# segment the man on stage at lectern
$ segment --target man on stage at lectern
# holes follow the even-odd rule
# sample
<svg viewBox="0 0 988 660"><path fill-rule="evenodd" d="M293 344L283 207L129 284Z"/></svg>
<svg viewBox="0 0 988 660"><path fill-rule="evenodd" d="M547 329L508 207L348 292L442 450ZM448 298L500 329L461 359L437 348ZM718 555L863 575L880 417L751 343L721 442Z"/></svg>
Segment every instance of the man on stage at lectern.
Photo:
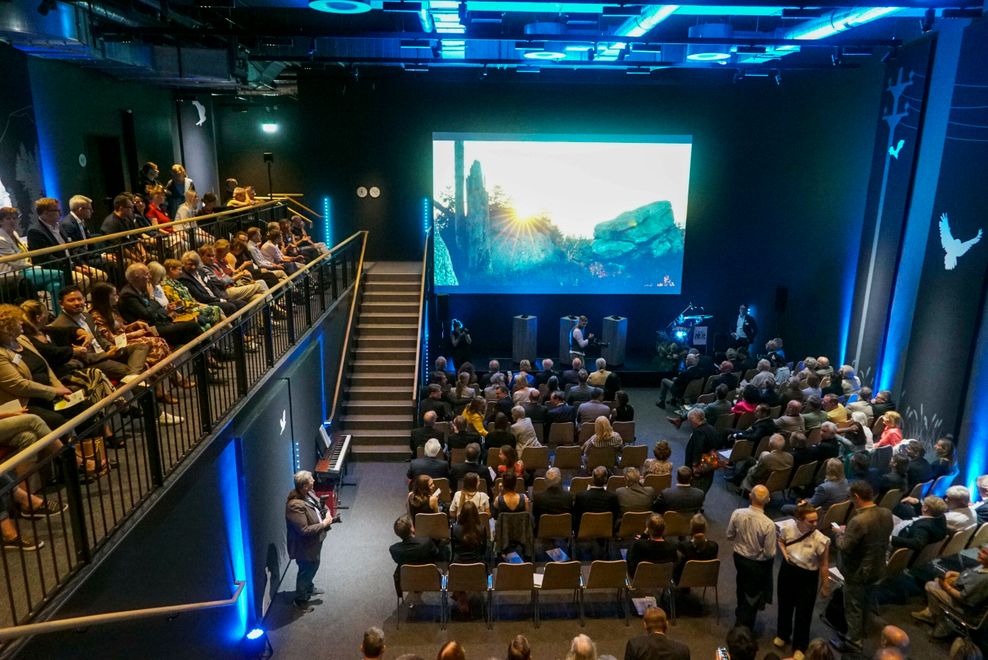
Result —
<svg viewBox="0 0 988 660"><path fill-rule="evenodd" d="M584 329L587 325L587 317L581 315L574 326L570 333L570 340L569 344L570 354L570 359L577 358L584 360L586 349L589 344L589 340L593 337L593 333L588 333L584 338Z"/></svg>

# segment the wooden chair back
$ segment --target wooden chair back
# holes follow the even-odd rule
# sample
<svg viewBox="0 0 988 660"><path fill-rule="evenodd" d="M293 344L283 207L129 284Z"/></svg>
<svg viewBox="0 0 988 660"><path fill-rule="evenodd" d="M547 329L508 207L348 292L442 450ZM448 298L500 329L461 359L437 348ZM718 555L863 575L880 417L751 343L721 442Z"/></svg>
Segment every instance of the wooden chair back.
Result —
<svg viewBox="0 0 988 660"><path fill-rule="evenodd" d="M452 494L450 488L449 480L446 478L433 478L433 483L440 491L439 499L444 502L449 503L451 500Z"/></svg>
<svg viewBox="0 0 988 660"><path fill-rule="evenodd" d="M636 426L634 421L617 421L612 424L613 430L620 435L625 444L629 444L635 441L636 437Z"/></svg>
<svg viewBox="0 0 988 660"><path fill-rule="evenodd" d="M610 512L603 512L595 513L589 512L583 514L579 526L577 536L577 540L610 539L613 534L613 514Z"/></svg>
<svg viewBox="0 0 988 660"><path fill-rule="evenodd" d="M627 585L627 564L625 560L595 560L591 563L584 589L588 590L603 589L616 589L623 590Z"/></svg>
<svg viewBox="0 0 988 660"><path fill-rule="evenodd" d="M575 590L580 588L582 584L581 563L578 561L569 561L565 562L550 562L545 565L545 569L540 590Z"/></svg>
<svg viewBox="0 0 988 660"><path fill-rule="evenodd" d="M711 392L707 392L699 396L697 400L697 404L702 405L708 404L713 402L716 398L716 394Z"/></svg>
<svg viewBox="0 0 988 660"><path fill-rule="evenodd" d="M625 539L633 538L636 535L644 532L646 523L652 512L638 512L628 511L622 515L618 531L615 535L616 538Z"/></svg>
<svg viewBox="0 0 988 660"><path fill-rule="evenodd" d="M400 573L400 587L402 592L442 592L442 576L436 564L424 564L420 565L406 564L401 566Z"/></svg>
<svg viewBox="0 0 988 660"><path fill-rule="evenodd" d="M539 519L537 539L544 540L564 538L568 539L572 534L572 516L568 513L560 514L542 514Z"/></svg>
<svg viewBox="0 0 988 660"><path fill-rule="evenodd" d="M702 388L705 380L704 378L699 378L693 380L688 383L684 391L683 398L686 404L691 404L695 403L702 392Z"/></svg>
<svg viewBox="0 0 988 660"><path fill-rule="evenodd" d="M968 547L971 548L979 548L988 543L988 523L982 523L970 540ZM988 506L987 504L982 506Z"/></svg>
<svg viewBox="0 0 988 660"><path fill-rule="evenodd" d="M730 412L719 415L715 423L715 429L723 431L733 429L735 424L736 418L735 414Z"/></svg>
<svg viewBox="0 0 988 660"><path fill-rule="evenodd" d="M729 459L730 462L735 463L751 458L754 447L754 442L747 440L736 440L733 446Z"/></svg>
<svg viewBox="0 0 988 660"><path fill-rule="evenodd" d="M450 540L450 527L447 513L420 513L416 514L414 522L415 526L415 536L422 538L430 538L437 541Z"/></svg>
<svg viewBox="0 0 988 660"><path fill-rule="evenodd" d="M677 584L678 588L697 588L712 587L716 589L718 583L720 563L719 559L711 560L691 560L686 562L679 580Z"/></svg>
<svg viewBox="0 0 988 660"><path fill-rule="evenodd" d="M488 578L486 564L478 562L479 563L451 563L448 568L446 590L456 592L486 592L488 588Z"/></svg>
<svg viewBox="0 0 988 660"><path fill-rule="evenodd" d="M561 446L556 449L555 455L553 461L553 466L562 470L564 469L577 470L582 467L582 450L580 446Z"/></svg>
<svg viewBox="0 0 988 660"><path fill-rule="evenodd" d="M546 480L544 477L536 477L533 482L532 493L534 499L535 495L545 491L547 487Z"/></svg>
<svg viewBox="0 0 988 660"><path fill-rule="evenodd" d="M550 427L548 441L548 447L553 448L575 444L575 434L574 425L569 422L555 422Z"/></svg>
<svg viewBox="0 0 988 660"><path fill-rule="evenodd" d="M592 483L592 477L584 477L573 477L570 483L569 489L571 493L575 495L588 489L588 488Z"/></svg>
<svg viewBox="0 0 988 660"><path fill-rule="evenodd" d="M518 563L500 562L496 568L492 582L494 591L531 591L534 587L534 564L530 562Z"/></svg>
<svg viewBox="0 0 988 660"><path fill-rule="evenodd" d="M808 445L812 446L820 443L822 435L821 429L822 428L818 427L813 429L808 432L807 437Z"/></svg>
<svg viewBox="0 0 988 660"><path fill-rule="evenodd" d="M891 510L898 504L902 497L902 490L893 488L887 491L882 497L879 503L879 507Z"/></svg>
<svg viewBox="0 0 988 660"><path fill-rule="evenodd" d="M636 591L653 590L663 590L671 586L673 575L675 562L656 563L643 561L637 565L635 573L630 582L630 587Z"/></svg>
<svg viewBox="0 0 988 660"><path fill-rule="evenodd" d="M644 486L652 487L656 494L667 488L671 487L672 479L671 473L669 474L661 475L651 474L644 477Z"/></svg>
<svg viewBox="0 0 988 660"><path fill-rule="evenodd" d="M693 514L688 514L676 511L668 511L662 515L666 524L665 533L665 537L685 537L690 535L690 520Z"/></svg>
<svg viewBox="0 0 988 660"><path fill-rule="evenodd" d="M939 555L940 551L947 542L947 539L941 540L928 544L916 554L916 556L911 565L919 567L929 563L936 559Z"/></svg>
<svg viewBox="0 0 988 660"><path fill-rule="evenodd" d="M450 462L453 464L463 463L466 462L466 448L452 448L450 451Z"/></svg>
<svg viewBox="0 0 988 660"><path fill-rule="evenodd" d="M498 465L499 461L500 447L489 447L487 451L487 458L486 465L493 467L494 466Z"/></svg>
<svg viewBox="0 0 988 660"><path fill-rule="evenodd" d="M949 537L947 541L940 550L940 556L945 557L958 554L961 550L965 549L976 531L976 527L973 525L965 529L959 530Z"/></svg>
<svg viewBox="0 0 988 660"><path fill-rule="evenodd" d="M794 488L807 486L814 483L817 466L817 461L811 461L811 462L801 465L792 476L788 488Z"/></svg>
<svg viewBox="0 0 988 660"><path fill-rule="evenodd" d="M614 449L610 447L590 447L587 453L586 464L587 470L592 470L599 466L603 466L611 470L616 464L616 453Z"/></svg>
<svg viewBox="0 0 988 660"><path fill-rule="evenodd" d="M626 486L627 482L626 478L622 475L613 475L609 477L606 487L606 491L613 492L620 488Z"/></svg>
<svg viewBox="0 0 988 660"><path fill-rule="evenodd" d="M899 576L906 570L914 553L910 548L897 548L890 556L888 560L885 575L886 580Z"/></svg>
<svg viewBox="0 0 988 660"><path fill-rule="evenodd" d="M770 473L764 485L770 494L783 491L787 488L792 472L792 467L780 470L775 470Z"/></svg>
<svg viewBox="0 0 988 660"><path fill-rule="evenodd" d="M593 422L586 422L579 424L578 444L582 445L594 435L595 430L595 426Z"/></svg>
<svg viewBox="0 0 988 660"><path fill-rule="evenodd" d="M534 470L545 469L549 468L549 451L548 447L529 447L524 450L523 459L525 468Z"/></svg>
<svg viewBox="0 0 988 660"><path fill-rule="evenodd" d="M649 448L645 445L625 445L622 450L621 459L621 467L635 467L640 469L647 457Z"/></svg>
<svg viewBox="0 0 988 660"><path fill-rule="evenodd" d="M850 500L831 505L824 515L819 518L818 529L826 533L831 529L831 524L835 523L842 526L846 521L852 504Z"/></svg>

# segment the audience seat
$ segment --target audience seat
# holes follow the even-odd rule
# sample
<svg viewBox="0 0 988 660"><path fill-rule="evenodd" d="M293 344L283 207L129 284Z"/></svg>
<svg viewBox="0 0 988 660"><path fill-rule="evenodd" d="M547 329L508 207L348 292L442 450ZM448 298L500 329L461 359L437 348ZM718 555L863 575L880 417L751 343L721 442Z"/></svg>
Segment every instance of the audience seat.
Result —
<svg viewBox="0 0 988 660"><path fill-rule="evenodd" d="M970 548L978 548L988 543L988 523L982 523L973 536L968 546Z"/></svg>
<svg viewBox="0 0 988 660"><path fill-rule="evenodd" d="M825 534L829 534L831 529L831 524L834 523L841 525L845 524L852 504L850 500L834 504L819 518L818 529Z"/></svg>
<svg viewBox="0 0 988 660"><path fill-rule="evenodd" d="M627 482L623 475L613 475L610 476L606 485L606 490L612 492L616 491L617 489L625 486Z"/></svg>
<svg viewBox="0 0 988 660"><path fill-rule="evenodd" d="M549 465L549 449L546 447L530 447L524 450L523 457L523 461L526 469L534 470L543 469L548 469Z"/></svg>
<svg viewBox="0 0 988 660"><path fill-rule="evenodd" d="M561 446L573 445L575 442L575 435L574 424L567 422L555 422L550 427L548 442L548 446L554 449Z"/></svg>
<svg viewBox="0 0 988 660"><path fill-rule="evenodd" d="M528 592L532 611L533 621L535 620L535 605L534 564L530 562L516 564L501 562L496 567L489 579L490 590L489 595L489 627L493 629L493 623L497 616L497 602L496 597L499 593L516 592Z"/></svg>
<svg viewBox="0 0 988 660"><path fill-rule="evenodd" d="M697 400L697 405L703 405L711 403L716 399L716 394L712 392L707 392L700 395Z"/></svg>
<svg viewBox="0 0 988 660"><path fill-rule="evenodd" d="M399 580L400 593L397 597L396 614L396 627L400 629L401 618L401 611L405 593L419 593L434 592L440 594L441 598L443 593L443 577L436 564L429 564L419 565L405 564L400 567ZM445 625L445 609L440 602L439 610L441 627Z"/></svg>
<svg viewBox="0 0 988 660"><path fill-rule="evenodd" d="M876 448L872 453L871 466L877 469L880 473L884 473L889 470L889 466L893 452L893 447L886 446L884 447Z"/></svg>
<svg viewBox="0 0 988 660"><path fill-rule="evenodd" d="M967 528L957 531L951 535L940 551L939 556L946 557L958 554L961 550L965 549L975 533L976 529L976 525L972 525Z"/></svg>
<svg viewBox="0 0 988 660"><path fill-rule="evenodd" d="M479 562L470 564L456 563L451 563L448 568L444 593L445 617L447 624L450 618L449 592L455 592L480 593L484 595L483 602L484 621L490 627L488 607L489 593L489 586L487 568L484 563Z"/></svg>
<svg viewBox="0 0 988 660"><path fill-rule="evenodd" d="M898 504L902 497L902 490L893 488L887 491L881 498L878 505L883 508L891 510Z"/></svg>
<svg viewBox="0 0 988 660"><path fill-rule="evenodd" d="M734 444L728 460L732 463L737 463L752 457L754 445L754 441L744 440L737 440Z"/></svg>
<svg viewBox="0 0 988 660"><path fill-rule="evenodd" d="M730 412L719 415L715 423L715 428L718 430L725 431L733 429L735 424L736 418L735 414Z"/></svg>
<svg viewBox="0 0 988 660"><path fill-rule="evenodd" d="M611 470L616 464L616 453L613 448L607 447L591 447L587 453L586 463L586 467L588 471L592 470L599 466L603 466Z"/></svg>
<svg viewBox="0 0 988 660"><path fill-rule="evenodd" d="M787 489L791 492L792 489L808 486L813 484L815 480L818 462L812 460L811 462L801 465L792 476Z"/></svg>
<svg viewBox="0 0 988 660"><path fill-rule="evenodd" d="M463 463L466 462L466 448L452 448L450 451L450 462L453 464Z"/></svg>
<svg viewBox="0 0 988 660"><path fill-rule="evenodd" d="M773 470L769 475L764 484L768 491L770 496L777 492L784 493L789 483L792 472L792 467L780 470Z"/></svg>
<svg viewBox="0 0 988 660"><path fill-rule="evenodd" d="M444 502L447 503L451 502L452 495L450 489L449 480L446 478L433 478L433 483L440 491L439 499Z"/></svg>
<svg viewBox="0 0 988 660"><path fill-rule="evenodd" d="M890 556L887 563L884 580L889 580L899 576L906 570L913 556L914 550L907 548L897 548Z"/></svg>
<svg viewBox="0 0 988 660"><path fill-rule="evenodd" d="M625 445L622 450L621 459L621 468L632 467L641 468L647 457L648 451L648 447L644 445Z"/></svg>
<svg viewBox="0 0 988 660"><path fill-rule="evenodd" d="M686 404L692 404L696 402L698 398L702 393L702 389L704 382L704 378L700 378L692 380L688 383L684 391L683 399Z"/></svg>
<svg viewBox="0 0 988 660"><path fill-rule="evenodd" d="M693 514L676 511L668 511L663 514L666 527L665 530L665 537L669 538L674 537L686 537L690 535L690 519Z"/></svg>
<svg viewBox="0 0 988 660"><path fill-rule="evenodd" d="M579 610L581 626L584 625L582 602L581 596L582 580L581 565L579 561L569 561L567 562L550 562L546 564L540 580L535 582L535 624L537 628L540 624L540 601L541 593L553 590L573 591L573 601Z"/></svg>
<svg viewBox="0 0 988 660"><path fill-rule="evenodd" d="M947 539L943 539L926 545L923 549L918 552L910 565L912 567L918 567L923 566L933 561L940 555L940 551L947 543Z"/></svg>
<svg viewBox="0 0 988 660"><path fill-rule="evenodd" d="M618 530L615 534L615 539L633 539L636 535L644 533L646 523L652 512L646 511L642 512L628 511L622 515Z"/></svg>
<svg viewBox="0 0 988 660"><path fill-rule="evenodd" d="M450 540L450 525L447 513L420 513L416 514L414 522L415 528L415 536L422 538L430 538L436 541L442 542Z"/></svg>
<svg viewBox="0 0 988 660"><path fill-rule="evenodd" d="M587 442L594 433L594 423L590 422L585 422L580 424L579 428L578 443L581 445Z"/></svg>
<svg viewBox="0 0 988 660"><path fill-rule="evenodd" d="M546 479L543 477L535 477L532 488L532 497L546 490Z"/></svg>
<svg viewBox="0 0 988 660"><path fill-rule="evenodd" d="M746 430L752 426L756 418L753 412L745 412L740 415L735 424L735 428L740 431Z"/></svg>
<svg viewBox="0 0 988 660"><path fill-rule="evenodd" d="M644 483L645 486L652 487L657 494L666 488L671 487L672 478L672 474L660 475L651 474L645 476Z"/></svg>
<svg viewBox="0 0 988 660"><path fill-rule="evenodd" d="M810 446L818 445L821 441L822 434L820 426L809 431L807 435L807 441Z"/></svg>
<svg viewBox="0 0 988 660"><path fill-rule="evenodd" d="M561 446L556 449L553 462L553 466L561 470L578 470L582 468L582 449L578 446Z"/></svg>
<svg viewBox="0 0 988 660"><path fill-rule="evenodd" d="M575 495L588 489L588 488L592 483L592 477L577 476L572 478L569 487L570 492Z"/></svg>
<svg viewBox="0 0 988 660"><path fill-rule="evenodd" d="M588 512L583 514L580 520L578 530L575 538L576 542L601 540L607 542L608 547L613 537L614 529L613 513L609 512Z"/></svg>
<svg viewBox="0 0 988 660"><path fill-rule="evenodd" d="M930 486L932 486L933 482L932 480L920 483L918 483L910 490L909 496L916 499L921 500L923 499L924 495L928 490Z"/></svg>
<svg viewBox="0 0 988 660"><path fill-rule="evenodd" d="M718 584L720 564L720 559L704 560L687 560L680 578L676 586L680 589L691 588L703 588L701 599L705 598L706 588L713 588L715 595L716 617L719 625L719 597ZM673 608L673 623L676 623L675 608Z"/></svg>
<svg viewBox="0 0 988 660"><path fill-rule="evenodd" d="M538 533L536 537L536 541L546 541L553 542L559 539L565 539L568 552L572 557L572 515L568 513L562 513L560 514L543 514L539 517L538 526Z"/></svg>
<svg viewBox="0 0 988 660"><path fill-rule="evenodd" d="M612 426L614 431L620 435L625 444L629 444L634 442L636 438L636 427L634 421L615 421Z"/></svg>
<svg viewBox="0 0 988 660"><path fill-rule="evenodd" d="M635 575L630 578L628 585L629 592L633 591L642 592L646 591L653 592L658 592L657 603L661 602L662 595L673 588L673 575L675 562L656 563L643 561L637 565ZM674 599L669 595L670 610L674 610Z"/></svg>
<svg viewBox="0 0 988 660"><path fill-rule="evenodd" d="M489 447L487 451L487 458L486 465L490 466L494 466L498 465L500 448L498 447Z"/></svg>
<svg viewBox="0 0 988 660"><path fill-rule="evenodd" d="M587 571L581 596L581 602L585 601L583 597L587 591L606 590L616 590L618 603L624 616L626 626L630 625L625 593L628 586L627 564L625 560L594 560L590 565Z"/></svg>

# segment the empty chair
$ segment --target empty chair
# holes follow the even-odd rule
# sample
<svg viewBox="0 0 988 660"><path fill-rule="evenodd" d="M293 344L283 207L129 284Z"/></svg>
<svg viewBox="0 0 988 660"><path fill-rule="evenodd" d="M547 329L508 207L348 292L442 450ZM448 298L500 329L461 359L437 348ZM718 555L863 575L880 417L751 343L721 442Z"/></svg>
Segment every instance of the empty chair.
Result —
<svg viewBox="0 0 988 660"><path fill-rule="evenodd" d="M707 392L700 395L697 400L697 405L702 405L711 403L715 400L716 394L712 392Z"/></svg>
<svg viewBox="0 0 988 660"><path fill-rule="evenodd" d="M716 616L719 624L719 600L718 583L720 563L720 559L704 560L687 560L676 588L704 588L701 598L705 598L706 589L709 587L713 588L715 594Z"/></svg>
<svg viewBox="0 0 988 660"><path fill-rule="evenodd" d="M549 448L554 448L562 446L571 445L575 444L575 432L574 425L569 422L555 422L550 427L548 441Z"/></svg>
<svg viewBox="0 0 988 660"><path fill-rule="evenodd" d="M973 548L978 548L987 543L988 543L988 523L982 523L970 540L968 547Z"/></svg>
<svg viewBox="0 0 988 660"><path fill-rule="evenodd" d="M613 516L611 512L588 512L583 514L579 522L579 525L575 540L578 542L597 541L605 541L609 544L613 534L614 528Z"/></svg>
<svg viewBox="0 0 988 660"><path fill-rule="evenodd" d="M466 451L465 448L452 448L450 451L450 461L452 464L463 463L466 461L465 454Z"/></svg>
<svg viewBox="0 0 988 660"><path fill-rule="evenodd" d="M614 449L609 447L591 447L587 453L586 464L587 470L591 470L596 467L601 466L611 469L616 465L616 453Z"/></svg>
<svg viewBox="0 0 988 660"><path fill-rule="evenodd" d="M630 539L639 534L644 532L646 523L652 512L646 511L642 512L632 511L628 511L622 515L618 530L615 535L616 538L623 539Z"/></svg>
<svg viewBox="0 0 988 660"><path fill-rule="evenodd" d="M795 488L799 488L811 485L814 483L817 465L817 461L811 461L811 462L801 465L792 476L788 488L790 491Z"/></svg>
<svg viewBox="0 0 988 660"><path fill-rule="evenodd" d="M444 441L446 436L448 436L450 431L450 422L446 421L438 421L434 423L433 427L436 433L437 434L441 434L439 438L442 441Z"/></svg>
<svg viewBox="0 0 988 660"><path fill-rule="evenodd" d="M726 431L734 428L735 421L735 414L728 412L718 416L715 423L715 428L718 430Z"/></svg>
<svg viewBox="0 0 988 660"><path fill-rule="evenodd" d="M553 462L553 466L561 470L567 469L572 470L579 470L582 466L582 448L578 446L557 447Z"/></svg>
<svg viewBox="0 0 988 660"><path fill-rule="evenodd" d="M949 537L948 541L944 544L939 553L941 557L945 557L957 554L962 550L965 549L976 531L976 527L973 525L965 529L959 530Z"/></svg>
<svg viewBox="0 0 988 660"><path fill-rule="evenodd" d="M578 444L583 444L593 435L595 430L593 422L583 422L579 427Z"/></svg>
<svg viewBox="0 0 988 660"><path fill-rule="evenodd" d="M884 580L889 580L902 574L907 568L914 553L910 548L897 548L889 557L885 573Z"/></svg>
<svg viewBox="0 0 988 660"><path fill-rule="evenodd" d="M503 562L498 564L489 581L490 586L489 626L492 627L497 614L497 602L496 597L499 593L514 592L528 592L534 620L535 614L535 599L534 564L528 562L517 564Z"/></svg>
<svg viewBox="0 0 988 660"><path fill-rule="evenodd" d="M651 474L644 477L644 485L653 488L656 493L658 493L667 488L671 487L672 474L661 475Z"/></svg>
<svg viewBox="0 0 988 660"><path fill-rule="evenodd" d="M524 512L500 513L496 519L494 535L494 552L501 555L510 548L517 549L520 555L529 559L534 553L534 530L531 515L526 511Z"/></svg>
<svg viewBox="0 0 988 660"><path fill-rule="evenodd" d="M657 563L642 561L637 565L635 575L630 577L629 590L641 592L649 591L658 593L657 602L661 600L662 594L673 587L674 562ZM675 604L674 599L670 597L669 601L673 619L675 616Z"/></svg>
<svg viewBox="0 0 988 660"><path fill-rule="evenodd" d="M500 447L489 447L487 453L487 459L486 464L489 466L494 466L498 464L499 460Z"/></svg>
<svg viewBox="0 0 988 660"><path fill-rule="evenodd" d="M446 608L446 618L447 623L450 617L449 592L484 593L483 604L484 622L489 624L489 619L487 607L488 577L486 565L478 562L469 564L453 563L449 564L444 594L444 604Z"/></svg>
<svg viewBox="0 0 988 660"><path fill-rule="evenodd" d="M530 470L547 469L549 466L549 449L546 447L532 447L524 449L523 458L525 468Z"/></svg>
<svg viewBox="0 0 988 660"><path fill-rule="evenodd" d="M535 624L537 628L540 623L541 594L547 591L556 590L573 591L573 601L579 610L581 625L584 625L582 603L580 599L582 584L581 564L577 561L569 561L567 562L553 562L547 563L540 580L536 580L535 593Z"/></svg>
<svg viewBox="0 0 988 660"><path fill-rule="evenodd" d="M880 507L892 510L900 502L902 495L902 490L893 488L887 491L882 497L879 503Z"/></svg>
<svg viewBox="0 0 988 660"><path fill-rule="evenodd" d="M635 467L640 468L646 460L648 451L648 447L644 445L625 445L622 450L621 463L621 467ZM626 437L622 435L622 438Z"/></svg>
<svg viewBox="0 0 988 660"><path fill-rule="evenodd" d="M537 494L542 492L546 490L546 481L544 477L536 477L533 482L532 493L533 497Z"/></svg>
<svg viewBox="0 0 988 660"><path fill-rule="evenodd" d="M933 561L939 556L941 548L948 542L944 539L926 545L924 548L917 553L911 565L917 567L923 566Z"/></svg>
<svg viewBox="0 0 988 660"><path fill-rule="evenodd" d="M751 458L754 447L753 441L745 440L736 440L729 456L728 461L732 463L738 463L749 458Z"/></svg>
<svg viewBox="0 0 988 660"><path fill-rule="evenodd" d="M924 497L923 493L924 494L932 484L932 480L926 482L918 483L913 487L908 496L920 500Z"/></svg>
<svg viewBox="0 0 988 660"><path fill-rule="evenodd" d="M822 435L821 431L822 430L818 427L808 431L807 436L807 441L810 446L815 445L820 443Z"/></svg>
<svg viewBox="0 0 988 660"><path fill-rule="evenodd" d="M591 563L588 574L583 587L583 592L594 590L616 590L618 603L624 616L626 625L629 625L627 608L624 596L627 585L627 563L623 560L596 560Z"/></svg>
<svg viewBox="0 0 988 660"><path fill-rule="evenodd" d="M437 541L448 541L450 538L450 529L448 517L446 513L418 513L415 517L415 536L423 538L430 538Z"/></svg>
<svg viewBox="0 0 988 660"><path fill-rule="evenodd" d="M676 537L685 537L690 535L690 520L693 514L682 513L677 511L668 511L663 514L663 518L665 522L665 537L669 538Z"/></svg>
<svg viewBox="0 0 988 660"><path fill-rule="evenodd" d="M571 493L576 494L585 491L592 483L592 477L573 477L570 483L569 489Z"/></svg>
<svg viewBox="0 0 988 660"><path fill-rule="evenodd" d="M627 481L625 477L620 475L613 475L609 477L606 486L606 490L612 492L626 485Z"/></svg>
<svg viewBox="0 0 988 660"><path fill-rule="evenodd" d="M407 564L400 567L399 580L399 592L397 596L396 613L396 624L400 629L401 615L401 606L404 601L404 593L417 593L434 592L442 594L443 588L443 579L436 564L415 565ZM440 609L441 625L444 625L445 610L441 605Z"/></svg>
<svg viewBox="0 0 988 660"><path fill-rule="evenodd" d="M693 380L688 383L684 391L683 399L686 404L694 404L702 392L703 385L705 380L704 378L699 378Z"/></svg>
<svg viewBox="0 0 988 660"><path fill-rule="evenodd" d="M764 484L768 490L770 495L776 492L782 492L787 488L792 472L792 468L786 468L781 470L773 470L769 475Z"/></svg>
<svg viewBox="0 0 988 660"><path fill-rule="evenodd" d="M633 443L636 437L636 427L634 421L615 421L612 425L614 431L620 435L624 443Z"/></svg>
<svg viewBox="0 0 988 660"><path fill-rule="evenodd" d="M842 525L846 522L851 506L851 500L833 504L819 520L818 529L827 534L831 529L832 523Z"/></svg>
<svg viewBox="0 0 988 660"><path fill-rule="evenodd" d="M543 542L548 541L553 542L559 539L565 540L570 554L572 555L572 516L568 513L560 514L542 514L539 519L538 524L538 532L536 539Z"/></svg>

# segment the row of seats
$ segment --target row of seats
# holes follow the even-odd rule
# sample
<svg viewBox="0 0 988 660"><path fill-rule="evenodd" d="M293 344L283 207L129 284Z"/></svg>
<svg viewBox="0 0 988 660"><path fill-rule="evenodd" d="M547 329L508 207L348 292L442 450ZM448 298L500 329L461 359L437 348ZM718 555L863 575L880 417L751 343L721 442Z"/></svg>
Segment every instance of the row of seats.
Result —
<svg viewBox="0 0 988 660"><path fill-rule="evenodd" d="M633 577L628 575L626 560L596 560L585 566L578 561L548 562L540 573L532 562L516 563L501 562L489 576L483 563L462 564L452 563L444 574L436 564L401 565L396 609L396 621L400 629L402 604L406 593L440 593L440 624L445 629L449 614L449 592L479 593L483 595L485 621L491 629L497 614L495 597L501 593L530 593L533 624L539 628L541 616L540 594L550 591L571 592L579 614L581 626L585 625L584 594L589 591L614 590L627 626L629 610L626 596L633 592L670 592L670 610L674 624L676 620L674 589L703 588L703 598L708 587L714 589L717 618L719 624L719 596L718 587L720 560L691 560L686 563L678 582L673 580L673 563L640 562Z"/></svg>
<svg viewBox="0 0 988 660"><path fill-rule="evenodd" d="M594 433L594 423L589 422L578 425L568 422L554 422L549 426L548 441L547 443L544 427L541 423L533 423L539 442L552 448L568 445L585 443ZM625 443L633 442L636 437L636 427L634 421L614 421L612 425L613 430L621 436ZM450 422L436 422L434 428L437 434L437 438L445 444L446 437L451 433ZM488 422L487 427L488 431L492 430L493 424ZM478 441L483 440L478 435Z"/></svg>

